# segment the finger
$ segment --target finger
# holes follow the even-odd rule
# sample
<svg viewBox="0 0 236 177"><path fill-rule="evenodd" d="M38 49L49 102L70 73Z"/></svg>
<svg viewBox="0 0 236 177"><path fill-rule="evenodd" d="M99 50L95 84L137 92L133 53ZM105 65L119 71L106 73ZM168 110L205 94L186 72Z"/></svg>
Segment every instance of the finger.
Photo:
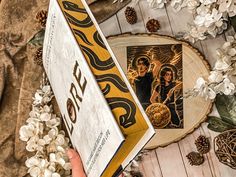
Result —
<svg viewBox="0 0 236 177"><path fill-rule="evenodd" d="M83 165L79 155L75 150L71 149L70 148L67 152L68 157L69 157L72 168L72 177L86 177L83 167Z"/></svg>
<svg viewBox="0 0 236 177"><path fill-rule="evenodd" d="M120 177L124 177L124 174L122 173L118 176Z"/></svg>

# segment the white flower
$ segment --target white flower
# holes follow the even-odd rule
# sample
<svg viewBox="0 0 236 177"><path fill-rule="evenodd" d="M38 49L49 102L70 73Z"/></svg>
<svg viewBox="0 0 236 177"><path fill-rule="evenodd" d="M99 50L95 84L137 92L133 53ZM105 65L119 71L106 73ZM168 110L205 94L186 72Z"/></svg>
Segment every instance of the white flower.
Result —
<svg viewBox="0 0 236 177"><path fill-rule="evenodd" d="M216 25L218 27L222 26L223 24L221 17L222 19L222 13L219 13L214 7L211 12L212 13L204 13L206 12L202 13L201 10L198 15L195 17L194 22L196 25L201 26L210 27L212 25Z"/></svg>
<svg viewBox="0 0 236 177"><path fill-rule="evenodd" d="M218 0L217 4L219 4L219 11L222 12L228 11L229 8L232 2L232 0Z"/></svg>
<svg viewBox="0 0 236 177"><path fill-rule="evenodd" d="M183 0L173 0L171 1L171 5L176 11L180 11L182 9L183 5Z"/></svg>
<svg viewBox="0 0 236 177"><path fill-rule="evenodd" d="M230 65L226 62L221 60L217 60L217 63L216 61L214 69L222 71L226 71L230 69Z"/></svg>
<svg viewBox="0 0 236 177"><path fill-rule="evenodd" d="M213 3L217 1L215 0L200 0L201 3L205 5L208 5Z"/></svg>
<svg viewBox="0 0 236 177"><path fill-rule="evenodd" d="M60 118L57 118L56 115L51 115L51 119L47 121L46 122L46 126L51 128L54 127L58 127L56 126L60 125L60 121L61 123Z"/></svg>
<svg viewBox="0 0 236 177"><path fill-rule="evenodd" d="M228 41L224 43L222 47L221 47L223 51L227 51L230 47L231 49L231 42ZM227 39L230 40L230 38Z"/></svg>
<svg viewBox="0 0 236 177"><path fill-rule="evenodd" d="M29 158L25 161L25 165L29 168L33 166L38 166L40 164L40 160L35 156L33 156Z"/></svg>
<svg viewBox="0 0 236 177"><path fill-rule="evenodd" d="M227 78L225 78L223 82L219 84L215 87L215 90L219 91L225 94L226 95L232 95L235 91L234 92L235 88L235 85Z"/></svg>
<svg viewBox="0 0 236 177"><path fill-rule="evenodd" d="M186 5L189 10L193 10L197 8L195 7L198 7L200 3L199 0L186 0Z"/></svg>
<svg viewBox="0 0 236 177"><path fill-rule="evenodd" d="M207 82L201 77L197 79L196 84L194 88L198 93L199 96L204 97L207 99L209 98L210 99L214 99L216 95L216 94L212 88L208 87Z"/></svg>
<svg viewBox="0 0 236 177"><path fill-rule="evenodd" d="M71 163L65 163L63 167L65 170L71 170Z"/></svg>
<svg viewBox="0 0 236 177"><path fill-rule="evenodd" d="M236 15L236 4L235 0L232 0L232 2L228 10L229 17L232 17Z"/></svg>
<svg viewBox="0 0 236 177"><path fill-rule="evenodd" d="M47 113L42 113L39 118L41 121L49 121L51 118L51 114Z"/></svg>
<svg viewBox="0 0 236 177"><path fill-rule="evenodd" d="M64 158L63 159L63 154L61 153L55 153L57 154L53 153L50 153L49 158L50 160L48 161L53 162L60 164L62 166L64 166L66 162Z"/></svg>
<svg viewBox="0 0 236 177"><path fill-rule="evenodd" d="M43 101L44 104L46 104L50 102L52 98L53 97L44 96L42 101Z"/></svg>
<svg viewBox="0 0 236 177"><path fill-rule="evenodd" d="M48 133L49 137L53 139L55 139L58 134L58 128L56 127L52 127L52 128Z"/></svg>
<svg viewBox="0 0 236 177"><path fill-rule="evenodd" d="M42 109L42 112L51 113L52 111L52 107L47 105L44 105Z"/></svg>
<svg viewBox="0 0 236 177"><path fill-rule="evenodd" d="M155 8L163 8L165 3L168 1L165 0L147 0L147 2L148 2L150 7Z"/></svg>
<svg viewBox="0 0 236 177"><path fill-rule="evenodd" d="M43 151L43 148L46 143L47 142L43 139L41 139L37 136L33 136L35 137L31 137L27 143L26 147L27 151L31 152L38 151Z"/></svg>
<svg viewBox="0 0 236 177"><path fill-rule="evenodd" d="M39 108L38 108L34 106L33 105L32 110L29 114L30 117L33 118L38 118L40 114Z"/></svg>
<svg viewBox="0 0 236 177"><path fill-rule="evenodd" d="M209 73L211 73L209 77L208 78L209 82L214 83L216 82L217 83L222 81L223 80L223 76L222 72L216 71L212 71Z"/></svg>
<svg viewBox="0 0 236 177"><path fill-rule="evenodd" d="M37 92L36 92L34 97L33 100L34 100L33 103L35 105L41 104L43 97Z"/></svg>
<svg viewBox="0 0 236 177"><path fill-rule="evenodd" d="M234 82L235 81L236 71L236 63L233 63L232 66L232 71L231 69L228 73L230 80Z"/></svg>
<svg viewBox="0 0 236 177"><path fill-rule="evenodd" d="M44 177L52 177L53 172L51 170L47 169L45 169L44 173Z"/></svg>
<svg viewBox="0 0 236 177"><path fill-rule="evenodd" d="M214 8L213 7L211 17L216 26L218 27L222 26L223 22L222 21L222 16L223 14L216 9Z"/></svg>
<svg viewBox="0 0 236 177"><path fill-rule="evenodd" d="M42 90L45 95L51 95L51 87L48 85L44 85L46 86L43 86Z"/></svg>
<svg viewBox="0 0 236 177"><path fill-rule="evenodd" d="M228 55L232 57L234 57L236 54L236 49L234 48L230 48L228 51Z"/></svg>
<svg viewBox="0 0 236 177"><path fill-rule="evenodd" d="M227 37L227 42L225 42L221 48L221 49L218 50L218 54L221 58L226 57L231 58L229 59L227 60L230 61L233 59L234 61L236 54L236 49L234 44L235 43L231 41L234 40L234 37L230 36L232 37Z"/></svg>
<svg viewBox="0 0 236 177"><path fill-rule="evenodd" d="M236 42L235 41L235 37L236 35L234 36L226 36L226 41L232 43Z"/></svg>
<svg viewBox="0 0 236 177"><path fill-rule="evenodd" d="M45 144L49 144L52 140L52 139L49 135L45 135L43 138L45 142Z"/></svg>
<svg viewBox="0 0 236 177"><path fill-rule="evenodd" d="M215 38L218 33L218 28L214 25L210 25L212 26L208 27L207 32L208 34Z"/></svg>
<svg viewBox="0 0 236 177"><path fill-rule="evenodd" d="M70 176L70 169L71 169L68 157L66 155L66 150L68 147L69 139L65 136L65 132L61 130L58 130L58 126L60 125L61 121L53 112L52 107L49 103L53 97L50 86L46 85L37 91L33 99L32 110L29 114L29 117L26 122L27 124L22 126L19 132L21 141L27 141L26 150L30 152L35 152L35 156L31 157L25 161L25 165L29 168L28 171L32 177L60 177L61 173L65 176ZM64 168L60 172L56 172L58 165ZM50 155L48 154L54 154L54 156ZM47 159L51 160L49 163Z"/></svg>
<svg viewBox="0 0 236 177"><path fill-rule="evenodd" d="M202 4L196 9L197 14L203 16L210 13L210 9L209 6L206 6Z"/></svg>
<svg viewBox="0 0 236 177"><path fill-rule="evenodd" d="M39 167L35 166L30 168L29 167L28 174L29 172L31 176L34 177L39 177L41 173L41 169Z"/></svg>
<svg viewBox="0 0 236 177"><path fill-rule="evenodd" d="M58 173L53 173L51 177L60 177L62 176Z"/></svg>
<svg viewBox="0 0 236 177"><path fill-rule="evenodd" d="M205 29L201 27L191 26L191 28L189 32L189 33L184 36L184 39L186 39L193 43L198 40L203 40L207 37L203 34L205 33Z"/></svg>
<svg viewBox="0 0 236 177"><path fill-rule="evenodd" d="M58 135L55 140L55 142L57 146L61 146L64 145L65 142L64 135L58 134Z"/></svg>
<svg viewBox="0 0 236 177"><path fill-rule="evenodd" d="M27 140L33 136L35 136L35 127L31 124L27 124L29 125L24 125L20 128L19 132L20 136L20 139L23 141L29 141Z"/></svg>

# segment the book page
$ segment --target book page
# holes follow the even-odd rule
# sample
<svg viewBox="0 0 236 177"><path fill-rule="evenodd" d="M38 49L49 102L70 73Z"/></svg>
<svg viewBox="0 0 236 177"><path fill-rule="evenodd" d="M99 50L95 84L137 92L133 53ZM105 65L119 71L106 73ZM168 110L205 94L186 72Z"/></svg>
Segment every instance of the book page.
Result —
<svg viewBox="0 0 236 177"><path fill-rule="evenodd" d="M85 171L88 177L93 177L100 176L122 143L124 139L122 134L116 123L112 113L86 61L83 56L61 11L56 0L51 0L49 9L47 25L44 42L43 59L45 69L57 101L71 140L74 147L77 149L81 156Z"/></svg>

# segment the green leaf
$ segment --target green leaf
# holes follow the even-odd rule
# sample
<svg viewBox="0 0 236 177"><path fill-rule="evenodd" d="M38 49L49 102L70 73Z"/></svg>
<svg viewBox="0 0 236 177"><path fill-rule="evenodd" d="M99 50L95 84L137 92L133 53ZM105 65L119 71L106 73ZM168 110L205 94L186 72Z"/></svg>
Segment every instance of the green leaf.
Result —
<svg viewBox="0 0 236 177"><path fill-rule="evenodd" d="M234 95L217 95L215 103L216 105L216 107L223 121L224 121L232 125L236 125L236 96Z"/></svg>
<svg viewBox="0 0 236 177"><path fill-rule="evenodd" d="M209 128L207 129L209 129L216 132L221 132L235 128L234 127L234 126L228 123L223 121L221 118L213 116L209 116L207 122L209 123L207 127Z"/></svg>
<svg viewBox="0 0 236 177"><path fill-rule="evenodd" d="M229 19L230 23L233 27L236 32L236 16L231 17Z"/></svg>
<svg viewBox="0 0 236 177"><path fill-rule="evenodd" d="M42 29L37 33L30 39L28 43L36 46L43 46L44 37L45 33L45 29Z"/></svg>

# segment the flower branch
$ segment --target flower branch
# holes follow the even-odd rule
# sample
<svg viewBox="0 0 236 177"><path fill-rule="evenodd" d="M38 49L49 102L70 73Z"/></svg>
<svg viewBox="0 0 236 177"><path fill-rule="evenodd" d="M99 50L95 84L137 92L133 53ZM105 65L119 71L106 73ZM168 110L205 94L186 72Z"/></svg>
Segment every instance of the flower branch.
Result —
<svg viewBox="0 0 236 177"><path fill-rule="evenodd" d="M33 156L27 159L25 163L28 168L28 173L33 177L51 177L70 176L70 171L71 167L65 151L69 146L69 139L65 136L65 132L62 130L60 130L61 118L57 117L53 112L52 106L50 102L53 97L53 94L49 85L45 84L39 88L35 94L33 100L32 109L26 122L26 124L21 127L19 132L21 140L26 142L26 150L30 152L34 152Z"/></svg>

